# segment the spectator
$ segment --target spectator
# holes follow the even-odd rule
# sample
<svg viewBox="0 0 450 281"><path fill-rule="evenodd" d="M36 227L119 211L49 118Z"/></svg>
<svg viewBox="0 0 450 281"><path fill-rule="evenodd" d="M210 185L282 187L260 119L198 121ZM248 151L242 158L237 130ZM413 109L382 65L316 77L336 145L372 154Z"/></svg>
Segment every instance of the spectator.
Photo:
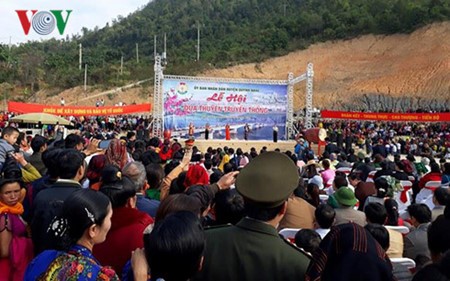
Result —
<svg viewBox="0 0 450 281"><path fill-rule="evenodd" d="M308 194L307 200L312 206L317 207L320 203L320 199L319 195L320 191L318 185L314 183L308 183L307 188L307 196Z"/></svg>
<svg viewBox="0 0 450 281"><path fill-rule="evenodd" d="M386 253L390 247L390 239L391 241L390 234L393 232L388 232L388 230L383 226L379 224L374 224L370 223L365 226L365 228L380 245ZM412 277L411 271L404 265L397 263L393 263L393 273L395 277L396 277L398 281L411 281Z"/></svg>
<svg viewBox="0 0 450 281"><path fill-rule="evenodd" d="M75 149L65 149L56 154L52 154L49 156L58 157L57 162L59 168L55 171L58 175L58 180L51 186L39 192L36 197L33 203L31 226L32 235L35 253L38 254L47 249L55 249L54 241L47 238L47 231L53 219L58 213L62 207L63 202L75 191L81 188L80 182L83 178L85 173L84 159L84 155Z"/></svg>
<svg viewBox="0 0 450 281"><path fill-rule="evenodd" d="M66 149L75 149L79 151L82 151L86 142L80 135L74 134L70 134L68 135L67 135L64 141L64 145Z"/></svg>
<svg viewBox="0 0 450 281"><path fill-rule="evenodd" d="M47 150L48 146L47 143L47 139L39 135L37 135L32 139L31 143L31 147L34 153L30 156L29 161L39 172L41 175L45 175L47 171L47 170L43 162L42 157L43 152Z"/></svg>
<svg viewBox="0 0 450 281"><path fill-rule="evenodd" d="M338 225L346 223L353 222L363 227L366 223L366 218L364 213L360 211L354 209L355 204L358 202L353 192L349 187L343 187L339 189L333 194L339 205L339 208L335 209L336 213L336 218L335 225Z"/></svg>
<svg viewBox="0 0 450 281"><path fill-rule="evenodd" d="M432 263L426 266L417 272L412 281L426 281L430 280L437 281L446 281L450 280L450 271L448 270L450 267L450 245L448 237L448 233L450 232L450 221L447 214L438 217L430 226L428 230L428 245L430 252Z"/></svg>
<svg viewBox="0 0 450 281"><path fill-rule="evenodd" d="M16 143L18 136L19 138L19 130L15 128L10 126L5 128L2 131L0 142L0 171L2 171L5 164L5 162L7 158L11 153L15 152L15 148L12 146Z"/></svg>
<svg viewBox="0 0 450 281"><path fill-rule="evenodd" d="M408 206L408 211L411 218L412 225L417 229L412 231L405 237L404 242L404 251L403 256L416 260L418 256L423 256L430 260L430 254L427 243L427 231L431 221L431 212L427 205L423 204L415 204ZM419 265L420 268L423 265Z"/></svg>
<svg viewBox="0 0 450 281"><path fill-rule="evenodd" d="M432 221L436 220L438 216L443 214L444 212L445 207L450 203L450 193L448 188L438 188L434 191L433 198L433 203L435 207L432 210Z"/></svg>
<svg viewBox="0 0 450 281"><path fill-rule="evenodd" d="M274 280L303 279L309 262L307 255L290 246L279 237L276 228L286 211L287 205L286 201L298 184L298 175L296 166L288 156L275 152L265 152L252 161L242 169L236 181L236 189L244 198L247 217L243 218L236 226L230 226L212 229L206 232L207 242L203 270L192 280L237 280L241 279L254 280ZM220 264L215 261L220 258ZM255 255L259 259L254 259Z"/></svg>
<svg viewBox="0 0 450 281"><path fill-rule="evenodd" d="M50 229L51 236L57 238L61 241L65 241L62 245L64 249L63 253L54 250L45 252L36 257L28 267L26 273L25 280L37 280L40 278L52 279L57 275L58 279L65 280L73 279L76 280L120 280L115 272L109 268L101 266L92 254L92 249L94 245L102 243L105 239L111 226L111 222L112 210L110 202L106 196L98 192L88 189L80 189L70 194L64 203L61 216L55 218L52 223Z"/></svg>
<svg viewBox="0 0 450 281"><path fill-rule="evenodd" d="M392 272L392 267L388 257L384 252L382 248L370 234L362 227L356 224L350 223L346 223L332 228L330 232L322 241L319 248L315 253L306 275L306 280L338 281L358 280L373 281L384 280L382 281L396 280Z"/></svg>
<svg viewBox="0 0 450 281"><path fill-rule="evenodd" d="M324 169L321 173L321 174L323 181L326 185L330 182L330 183L334 180L335 174L335 172L332 168L331 170L331 165L330 160L326 159L325 158L322 162L323 167Z"/></svg>
<svg viewBox="0 0 450 281"><path fill-rule="evenodd" d="M430 255L432 262L436 263L442 260L446 252L450 251L450 239L447 238L450 232L450 220L448 216L450 214L445 214L440 216L433 222L430 225L427 232L428 246L430 253Z"/></svg>
<svg viewBox="0 0 450 281"><path fill-rule="evenodd" d="M86 174L88 187L95 190L99 190L99 189L101 185L100 179L101 181L101 175L104 168L105 167L106 159L105 155L101 154L93 156L89 162Z"/></svg>
<svg viewBox="0 0 450 281"><path fill-rule="evenodd" d="M384 205L386 209L387 213L387 218L386 225L395 226L400 226L404 225L404 222L402 218L400 218L398 211L398 203L393 199L389 198L384 201Z"/></svg>
<svg viewBox="0 0 450 281"><path fill-rule="evenodd" d="M303 192L303 185L298 184L296 189L293 194L288 198L287 203L287 210L278 227L279 230L286 228L305 228L312 229L314 225L314 215L315 207L307 202L307 201L300 196L302 190Z"/></svg>
<svg viewBox="0 0 450 281"><path fill-rule="evenodd" d="M435 162L434 162L430 164L431 170L431 171L423 176L420 180L419 183L419 187L421 190L424 186L425 188L426 183L430 181L437 181L441 182L442 178L442 173L441 175L439 164Z"/></svg>
<svg viewBox="0 0 450 281"><path fill-rule="evenodd" d="M383 204L376 203L371 203L366 206L364 212L368 223L371 223L381 225L385 225L387 218L387 212ZM387 229L389 236L389 244L386 250L387 255L391 258L402 258L404 246L402 234L395 230Z"/></svg>
<svg viewBox="0 0 450 281"><path fill-rule="evenodd" d="M133 181L136 188L136 197L137 195L136 208L140 211L145 212L153 218L155 218L157 210L160 204L160 201L146 197L145 192L148 187L147 179L146 170L143 164L139 162L131 162L124 166L123 172L124 176L128 177Z"/></svg>
<svg viewBox="0 0 450 281"><path fill-rule="evenodd" d="M161 195L160 188L164 177L164 173L163 169L160 164L150 163L152 164L148 164L145 168L146 176L146 180L149 186L146 190L146 196L151 199L160 201Z"/></svg>
<svg viewBox="0 0 450 281"><path fill-rule="evenodd" d="M106 165L113 165L117 166L121 171L125 165L129 162L129 157L126 146L126 142L122 140L116 139L112 139L108 147L105 152L106 160Z"/></svg>
<svg viewBox="0 0 450 281"><path fill-rule="evenodd" d="M20 216L25 212L21 201L25 195L25 189L21 189L20 179L8 178L0 179L0 280L22 280L28 263L32 260L33 254L33 247L32 242L27 232L27 225Z"/></svg>
<svg viewBox="0 0 450 281"><path fill-rule="evenodd" d="M336 199L334 194L339 188L348 186L347 178L344 173L340 174L339 173L341 172L336 172L338 173L333 181L333 183L332 188L328 188L327 191L328 195L329 193L329 197L327 203L334 208L338 208L339 206L339 204Z"/></svg>
<svg viewBox="0 0 450 281"><path fill-rule="evenodd" d="M384 205L385 198L386 199L393 196L393 190L391 186L389 184L386 178L387 177L380 177L375 180L374 184L377 191L375 195L367 197L364 208L370 203L379 203L383 205Z"/></svg>
<svg viewBox="0 0 450 281"><path fill-rule="evenodd" d="M309 229L301 229L296 233L295 238L295 243L296 245L312 255L319 247L320 243L322 240L320 236L316 231Z"/></svg>
<svg viewBox="0 0 450 281"><path fill-rule="evenodd" d="M244 200L242 196L234 189L228 189L226 190L222 190L215 194L215 200L214 208L215 218L215 224L219 225L224 224L230 223L234 225L240 221L245 215L244 210Z"/></svg>
<svg viewBox="0 0 450 281"><path fill-rule="evenodd" d="M132 251L143 246L142 234L145 228L153 223L153 219L147 214L136 209L136 188L133 182L127 177L122 177L121 173L115 165L111 167L115 167L117 172L111 175L112 180L107 183L103 183L99 191L103 193L110 199L113 210L113 214L111 220L111 229L104 243L98 245L94 247L94 254L101 263L110 265L120 275L125 264L131 257Z"/></svg>
<svg viewBox="0 0 450 281"><path fill-rule="evenodd" d="M326 204L321 204L316 208L315 213L316 222L315 223L315 231L319 234L322 239L327 235L335 221L336 212L335 211L330 205Z"/></svg>
<svg viewBox="0 0 450 281"><path fill-rule="evenodd" d="M155 219L155 224L162 220L166 217L171 214L180 211L190 211L200 219L201 213L201 206L199 201L195 198L182 193L179 194L170 195L163 201L161 203L157 211Z"/></svg>
<svg viewBox="0 0 450 281"><path fill-rule="evenodd" d="M144 243L145 247L143 253L139 250L134 253L133 260L139 259L143 264L142 268L149 268L152 280L178 281L182 281L190 280L191 277L202 268L204 250L205 248L205 236L201 225L197 217L189 212L181 211L170 215L155 225L154 229L149 233L144 235ZM124 276L123 280L134 280L130 270ZM143 279L148 278L145 273Z"/></svg>
<svg viewBox="0 0 450 281"><path fill-rule="evenodd" d="M323 178L321 177L317 171L318 164L313 160L310 160L306 166L305 165L304 176L305 176L309 179L308 182L308 183L312 183L316 184L319 188L321 191L324 187Z"/></svg>
<svg viewBox="0 0 450 281"><path fill-rule="evenodd" d="M450 163L445 163L444 166L442 173L442 177L441 182L442 185L448 185L450 182Z"/></svg>
<svg viewBox="0 0 450 281"><path fill-rule="evenodd" d="M355 172L353 172L349 177L349 181L351 185L355 187L355 196L359 201L359 205L358 210L362 211L364 208L365 202L367 198L367 197L372 196L377 194L377 191L373 182L366 182L362 181L360 174L361 173Z"/></svg>
<svg viewBox="0 0 450 281"><path fill-rule="evenodd" d="M383 226L379 224L373 223L368 223L364 228L371 234L374 239L378 242L385 252L387 252L387 251L390 246L390 234L387 229Z"/></svg>

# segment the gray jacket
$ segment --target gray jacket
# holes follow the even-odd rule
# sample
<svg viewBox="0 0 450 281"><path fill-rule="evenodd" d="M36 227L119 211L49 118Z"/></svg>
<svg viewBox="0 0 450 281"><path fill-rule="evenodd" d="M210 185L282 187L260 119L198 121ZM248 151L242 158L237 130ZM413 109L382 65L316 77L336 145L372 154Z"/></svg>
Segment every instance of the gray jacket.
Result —
<svg viewBox="0 0 450 281"><path fill-rule="evenodd" d="M3 166L6 160L8 153L13 152L15 151L14 147L10 144L4 139L0 139L0 172L3 168Z"/></svg>
<svg viewBox="0 0 450 281"><path fill-rule="evenodd" d="M419 225L415 230L411 232L405 237L404 242L404 251L403 256L408 258L415 259L418 255L422 255L431 258L430 253L428 248L427 231L430 223L425 223Z"/></svg>

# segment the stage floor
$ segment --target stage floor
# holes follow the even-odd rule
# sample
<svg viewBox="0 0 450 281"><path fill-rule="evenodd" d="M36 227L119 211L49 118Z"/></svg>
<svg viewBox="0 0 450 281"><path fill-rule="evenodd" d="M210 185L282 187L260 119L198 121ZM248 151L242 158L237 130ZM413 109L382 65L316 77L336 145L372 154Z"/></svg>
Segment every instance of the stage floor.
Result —
<svg viewBox="0 0 450 281"><path fill-rule="evenodd" d="M294 148L297 142L293 140L285 141L273 142L261 140L247 140L249 141L241 140L223 140L215 139L211 140L197 139L194 144L202 153L206 152L207 148L210 147L215 148L227 146L235 149L240 148L245 152L249 152L252 147L254 147L258 153L262 148L262 147L266 146L268 151L272 151L278 148L283 152L290 150L292 152L294 152ZM312 146L314 151L317 153L317 145L313 144ZM180 143L184 143L185 139L180 138L179 141Z"/></svg>

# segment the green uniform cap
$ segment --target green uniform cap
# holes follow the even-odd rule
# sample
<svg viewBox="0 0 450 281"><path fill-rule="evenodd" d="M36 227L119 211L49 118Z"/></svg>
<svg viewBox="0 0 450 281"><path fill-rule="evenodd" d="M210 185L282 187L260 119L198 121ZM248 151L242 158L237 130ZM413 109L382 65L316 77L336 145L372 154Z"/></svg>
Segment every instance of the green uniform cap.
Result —
<svg viewBox="0 0 450 281"><path fill-rule="evenodd" d="M299 178L296 165L287 155L277 152L267 152L259 155L243 168L238 175L235 183L237 191L245 198L264 207L270 208L278 206L282 204L298 186Z"/></svg>

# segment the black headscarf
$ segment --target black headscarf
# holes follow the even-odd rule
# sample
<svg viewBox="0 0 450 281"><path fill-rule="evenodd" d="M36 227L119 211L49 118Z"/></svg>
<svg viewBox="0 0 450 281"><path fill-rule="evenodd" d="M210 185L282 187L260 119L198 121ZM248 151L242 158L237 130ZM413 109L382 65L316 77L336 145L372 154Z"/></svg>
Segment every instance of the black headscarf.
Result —
<svg viewBox="0 0 450 281"><path fill-rule="evenodd" d="M334 226L322 241L319 248L315 253L306 274L305 281L312 281L385 281L396 280L392 272L392 266L386 254L382 248L375 240L367 230L357 224L351 223Z"/></svg>

